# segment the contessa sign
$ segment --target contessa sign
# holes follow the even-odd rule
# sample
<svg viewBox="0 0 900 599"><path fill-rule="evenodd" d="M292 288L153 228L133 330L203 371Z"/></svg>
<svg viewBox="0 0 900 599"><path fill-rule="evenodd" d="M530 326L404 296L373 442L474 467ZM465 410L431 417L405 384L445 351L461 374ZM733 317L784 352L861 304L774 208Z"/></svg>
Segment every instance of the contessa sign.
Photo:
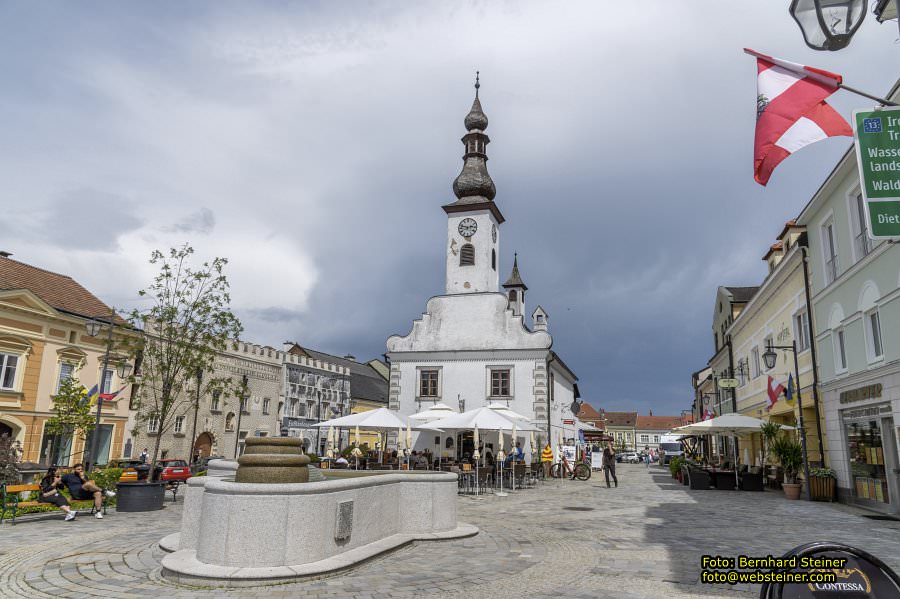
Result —
<svg viewBox="0 0 900 599"><path fill-rule="evenodd" d="M854 136L863 197L866 208L869 236L873 239L893 238L900 237L900 107L886 107L876 111L855 111L853 115Z"/></svg>

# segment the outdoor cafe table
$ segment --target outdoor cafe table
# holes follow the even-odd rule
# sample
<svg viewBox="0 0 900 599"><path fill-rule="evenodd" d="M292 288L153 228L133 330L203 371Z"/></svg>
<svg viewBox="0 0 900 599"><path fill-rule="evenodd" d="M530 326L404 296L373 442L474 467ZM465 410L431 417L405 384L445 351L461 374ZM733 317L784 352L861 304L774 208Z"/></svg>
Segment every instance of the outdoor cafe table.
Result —
<svg viewBox="0 0 900 599"><path fill-rule="evenodd" d="M709 473L711 486L721 490L733 490L736 488L735 481L735 470L720 470L713 468L705 468L704 470Z"/></svg>

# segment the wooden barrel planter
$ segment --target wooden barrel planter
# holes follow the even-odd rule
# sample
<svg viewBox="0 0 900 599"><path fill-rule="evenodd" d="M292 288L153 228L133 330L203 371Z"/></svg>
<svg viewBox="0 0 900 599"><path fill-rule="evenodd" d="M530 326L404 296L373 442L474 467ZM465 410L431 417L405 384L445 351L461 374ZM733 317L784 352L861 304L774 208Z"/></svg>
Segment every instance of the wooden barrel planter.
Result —
<svg viewBox="0 0 900 599"><path fill-rule="evenodd" d="M817 501L826 501L833 502L835 497L835 490L836 482L834 478L829 476L810 476L810 491L811 499Z"/></svg>
<svg viewBox="0 0 900 599"><path fill-rule="evenodd" d="M164 507L165 481L151 482L119 482L116 487L117 497L116 512L140 512L160 510Z"/></svg>

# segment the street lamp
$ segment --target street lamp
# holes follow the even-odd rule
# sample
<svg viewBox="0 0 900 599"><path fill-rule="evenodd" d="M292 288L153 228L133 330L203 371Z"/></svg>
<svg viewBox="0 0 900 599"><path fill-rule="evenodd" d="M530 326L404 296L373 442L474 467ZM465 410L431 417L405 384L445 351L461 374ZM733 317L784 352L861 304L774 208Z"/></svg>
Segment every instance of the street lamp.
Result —
<svg viewBox="0 0 900 599"><path fill-rule="evenodd" d="M774 346L769 342L767 348L763 355L764 362L767 368L771 369L775 367L777 360L777 354L775 350L789 350L793 352L796 384L796 394L799 411L799 422L803 457L806 494L808 500L810 497L810 479L806 432L804 422L802 399L800 388L799 364L797 354L796 340L793 340L791 346Z"/></svg>
<svg viewBox="0 0 900 599"><path fill-rule="evenodd" d="M192 439L189 451L190 451L190 459L189 463L193 464L196 439L196 428L201 391L203 376L203 371L201 368L197 368L196 375L196 391L194 413L192 433Z"/></svg>
<svg viewBox="0 0 900 599"><path fill-rule="evenodd" d="M89 472L96 463L99 450L99 445L102 399L98 397L95 420L95 424L90 449L90 460L86 460L86 468ZM115 311L112 307L108 323L108 330L103 365L100 376L100 381L98 387L98 395L103 392L104 377L109 366L109 362L112 345L112 337L114 324ZM95 318L85 322L86 333L92 337L97 337L101 331L103 323ZM122 380L129 375L132 366L123 361L117 368L117 372Z"/></svg>
<svg viewBox="0 0 900 599"><path fill-rule="evenodd" d="M242 379L241 394L239 399L238 420L237 419L236 436L234 456L237 460L240 437L241 423L242 416L244 409L245 402L249 400L248 376L243 374Z"/></svg>
<svg viewBox="0 0 900 599"><path fill-rule="evenodd" d="M805 43L814 50L836 51L846 47L864 20L866 12L866 0L792 0L789 11L791 15L800 27Z"/></svg>

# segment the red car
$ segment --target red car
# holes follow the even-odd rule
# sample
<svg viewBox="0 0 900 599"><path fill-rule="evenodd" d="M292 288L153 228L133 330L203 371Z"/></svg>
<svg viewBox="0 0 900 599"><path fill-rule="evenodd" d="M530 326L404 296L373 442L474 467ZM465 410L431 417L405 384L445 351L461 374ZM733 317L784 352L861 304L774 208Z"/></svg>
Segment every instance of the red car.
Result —
<svg viewBox="0 0 900 599"><path fill-rule="evenodd" d="M158 480L169 481L175 481L184 482L192 476L190 468L187 462L183 460L173 459L158 460L156 468L162 472L158 475Z"/></svg>

